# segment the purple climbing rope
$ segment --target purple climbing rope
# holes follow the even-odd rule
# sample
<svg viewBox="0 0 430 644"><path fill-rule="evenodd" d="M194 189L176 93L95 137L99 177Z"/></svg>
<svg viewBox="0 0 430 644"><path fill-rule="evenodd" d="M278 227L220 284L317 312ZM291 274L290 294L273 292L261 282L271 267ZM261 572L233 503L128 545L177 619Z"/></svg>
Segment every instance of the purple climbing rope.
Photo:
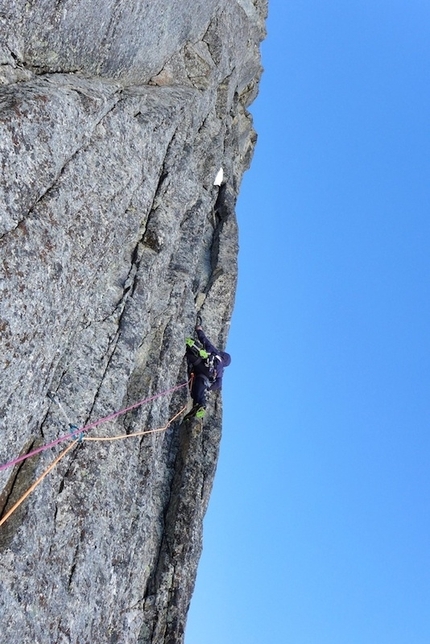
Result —
<svg viewBox="0 0 430 644"><path fill-rule="evenodd" d="M17 464L39 453L49 449L64 441L79 438L79 436L93 429L101 424L112 420L147 403L152 401L158 398L178 390L188 385L188 381L181 384L142 400L128 407L115 412L105 417L99 419L80 428L77 428L53 441L42 446L26 454L20 456L0 466L0 471L4 470Z"/></svg>

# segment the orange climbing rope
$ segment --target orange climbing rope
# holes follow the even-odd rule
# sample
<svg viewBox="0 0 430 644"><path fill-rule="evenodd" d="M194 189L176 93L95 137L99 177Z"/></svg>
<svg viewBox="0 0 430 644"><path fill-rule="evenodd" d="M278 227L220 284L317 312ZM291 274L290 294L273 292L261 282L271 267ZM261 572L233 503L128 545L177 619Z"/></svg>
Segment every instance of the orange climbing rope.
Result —
<svg viewBox="0 0 430 644"><path fill-rule="evenodd" d="M32 485L13 506L0 520L0 528L13 513L50 472L60 461L60 460L80 441L76 440L68 446L51 464L43 473Z"/></svg>
<svg viewBox="0 0 430 644"><path fill-rule="evenodd" d="M20 498L8 511L0 520L0 528L7 520L23 502L34 490L72 448L82 441L112 441L134 437L159 432L166 431L171 424L184 412L187 406L186 404L163 427L150 430L145 430L138 432L110 437L96 437L82 436L78 439L73 441L51 464Z"/></svg>
<svg viewBox="0 0 430 644"><path fill-rule="evenodd" d="M151 433L161 432L167 430L171 423L173 423L186 409L187 405L184 405L179 412L172 417L164 427L159 428L151 430L146 430L129 434L125 434L111 437L94 437L84 436L82 440L87 441L114 441L133 437L140 436Z"/></svg>

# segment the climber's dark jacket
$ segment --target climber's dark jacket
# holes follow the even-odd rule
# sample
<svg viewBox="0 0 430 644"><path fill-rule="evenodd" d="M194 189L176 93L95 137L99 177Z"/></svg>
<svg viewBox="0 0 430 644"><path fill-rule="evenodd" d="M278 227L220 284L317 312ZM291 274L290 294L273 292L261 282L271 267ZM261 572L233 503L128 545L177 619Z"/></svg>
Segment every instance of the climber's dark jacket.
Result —
<svg viewBox="0 0 430 644"><path fill-rule="evenodd" d="M197 357L191 352L187 350L187 358L190 372L194 373L194 378L191 393L193 399L196 404L206 406L206 391L220 390L222 386L222 380L224 368L230 364L231 358L229 354L218 350L209 340L201 329L196 330L199 341L208 353L215 357L213 361L213 370L209 371L205 361Z"/></svg>
<svg viewBox="0 0 430 644"><path fill-rule="evenodd" d="M222 380L224 369L224 367L229 366L231 362L231 357L228 353L218 350L209 340L201 329L197 329L197 335L199 340L207 352L218 357L214 362L215 372L216 370L215 378L208 389L211 390L219 390L222 386ZM199 372L198 364L194 372Z"/></svg>

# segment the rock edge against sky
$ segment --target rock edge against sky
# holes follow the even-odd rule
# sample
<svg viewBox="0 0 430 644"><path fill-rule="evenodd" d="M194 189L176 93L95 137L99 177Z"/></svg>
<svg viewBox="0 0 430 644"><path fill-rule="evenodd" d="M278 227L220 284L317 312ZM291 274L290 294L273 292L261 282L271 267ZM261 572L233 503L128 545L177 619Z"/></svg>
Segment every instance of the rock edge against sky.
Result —
<svg viewBox="0 0 430 644"><path fill-rule="evenodd" d="M124 0L16 1L6 1L0 12L0 157L3 165L0 192L0 320L2 377L0 385L1 463L55 439L67 431L66 415L78 427L186 381L184 338L192 332L197 309L212 340L222 346L226 341L236 286L238 245L235 206L242 175L251 161L256 138L247 108L257 94L261 68L259 51L267 9L266 0L209 0L203 4L181 0L128 3ZM3 643L110 643L171 644L181 642L201 549L202 523L214 477L221 434L222 398L213 396L203 427L173 422L166 431L115 442L85 442L70 452L0 529L2 639ZM184 387L97 429L97 435L113 435L163 427L188 401ZM4 514L61 451L61 446L0 473L0 511ZM213 180L222 166L227 186L221 198ZM46 395L53 390L65 413Z"/></svg>

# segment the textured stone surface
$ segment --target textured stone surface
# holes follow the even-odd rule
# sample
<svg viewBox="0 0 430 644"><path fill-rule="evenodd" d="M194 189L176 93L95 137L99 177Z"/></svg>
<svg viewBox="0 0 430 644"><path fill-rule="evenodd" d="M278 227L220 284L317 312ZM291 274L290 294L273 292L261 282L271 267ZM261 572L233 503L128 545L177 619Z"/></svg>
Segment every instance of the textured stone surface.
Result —
<svg viewBox="0 0 430 644"><path fill-rule="evenodd" d="M261 70L258 46L263 35L266 4L263 0L209 0L204 3L178 1L17 0L3 3L0 12L0 156L2 167L0 190L0 462L66 433L65 415L46 395L54 390L71 422L79 426L185 381L184 337L192 332L197 309L202 314L205 328L215 343L224 346L234 299L238 242L234 207L242 175L250 162L256 137L246 108L256 95ZM221 430L221 396L213 396L203 427L174 422L167 431L115 442L86 442L69 453L0 529L0 609L2 616L2 643L181 643L201 547L202 525L216 467ZM90 435L113 435L161 427L188 401L184 387L95 430ZM5 513L66 444L0 473L0 511ZM227 182L221 193L212 183L221 165Z"/></svg>

